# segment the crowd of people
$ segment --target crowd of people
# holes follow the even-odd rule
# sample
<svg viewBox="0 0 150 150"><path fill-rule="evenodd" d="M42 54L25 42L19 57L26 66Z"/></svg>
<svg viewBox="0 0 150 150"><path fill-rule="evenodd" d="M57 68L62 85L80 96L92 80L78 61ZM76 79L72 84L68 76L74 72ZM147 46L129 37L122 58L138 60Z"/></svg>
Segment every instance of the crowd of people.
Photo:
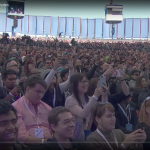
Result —
<svg viewBox="0 0 150 150"><path fill-rule="evenodd" d="M99 150L97 149L121 150L125 149L132 150L148 150L150 146L150 62L148 58L150 57L150 42L146 41L109 41L72 39L36 38L32 38L27 36L12 38L6 37L0 38L0 130L0 149L27 150L43 149L46 150L56 149L61 150Z"/></svg>

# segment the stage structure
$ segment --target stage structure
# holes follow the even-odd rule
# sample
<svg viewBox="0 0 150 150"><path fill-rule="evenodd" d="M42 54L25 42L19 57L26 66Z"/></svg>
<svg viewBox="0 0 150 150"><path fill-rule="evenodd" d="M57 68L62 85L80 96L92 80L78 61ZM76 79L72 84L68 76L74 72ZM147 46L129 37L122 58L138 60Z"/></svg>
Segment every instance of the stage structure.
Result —
<svg viewBox="0 0 150 150"><path fill-rule="evenodd" d="M15 34L15 30L18 25L18 19L20 19L24 18L25 14L24 16L24 8L25 0L7 0L7 4L8 4L6 8L6 13L8 18L13 19L12 34L13 37Z"/></svg>
<svg viewBox="0 0 150 150"><path fill-rule="evenodd" d="M123 9L123 5L121 5L115 4L114 0L110 0L110 4L105 6L105 23L112 24L112 32L111 30L112 34L112 40L115 33L115 24L121 23L123 20L123 12L122 14Z"/></svg>

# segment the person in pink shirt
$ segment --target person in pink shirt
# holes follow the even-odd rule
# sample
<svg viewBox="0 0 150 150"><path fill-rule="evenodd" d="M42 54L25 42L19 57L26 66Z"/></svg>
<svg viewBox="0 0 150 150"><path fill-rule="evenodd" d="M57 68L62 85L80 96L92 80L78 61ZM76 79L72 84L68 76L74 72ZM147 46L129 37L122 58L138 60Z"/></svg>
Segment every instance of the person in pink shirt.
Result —
<svg viewBox="0 0 150 150"><path fill-rule="evenodd" d="M45 81L41 77L37 76L31 76L25 81L24 85L25 93L23 97L22 97L12 104L16 109L17 111L18 120L17 122L19 130L18 133L18 140L23 143L29 145L34 145L38 144L43 143L49 138L52 136L50 128L48 121L48 116L52 108L42 101L41 100L41 99L45 93L56 72L56 71L60 64L60 60L55 59L54 67L52 70L48 75Z"/></svg>
<svg viewBox="0 0 150 150"><path fill-rule="evenodd" d="M47 139L51 137L51 132L50 127L48 121L48 116L52 108L45 103L41 101L41 99L43 96L47 88L47 84L46 83L41 77L37 76L30 76L26 81L24 85L25 91L25 95L12 104L14 106L18 113L17 114L18 120L17 122L19 130L18 131L18 140L23 143L28 145L44 143Z"/></svg>

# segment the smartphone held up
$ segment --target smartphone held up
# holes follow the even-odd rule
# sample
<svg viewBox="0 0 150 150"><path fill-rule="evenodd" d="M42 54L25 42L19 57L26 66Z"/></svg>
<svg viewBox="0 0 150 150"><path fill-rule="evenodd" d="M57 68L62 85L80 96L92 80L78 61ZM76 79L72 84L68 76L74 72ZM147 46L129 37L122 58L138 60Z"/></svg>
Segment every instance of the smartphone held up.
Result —
<svg viewBox="0 0 150 150"><path fill-rule="evenodd" d="M104 76L100 76L99 81L99 87L101 88L106 85L106 77Z"/></svg>

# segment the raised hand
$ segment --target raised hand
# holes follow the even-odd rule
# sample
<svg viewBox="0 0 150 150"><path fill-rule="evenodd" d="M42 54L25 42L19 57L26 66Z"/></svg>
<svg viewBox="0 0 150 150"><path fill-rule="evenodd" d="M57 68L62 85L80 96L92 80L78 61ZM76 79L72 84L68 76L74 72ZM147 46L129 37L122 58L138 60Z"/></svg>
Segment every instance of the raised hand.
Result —
<svg viewBox="0 0 150 150"><path fill-rule="evenodd" d="M56 71L57 71L57 69L60 65L61 64L61 60L59 59L55 59L54 66L53 70Z"/></svg>
<svg viewBox="0 0 150 150"><path fill-rule="evenodd" d="M112 75L114 72L114 70L112 66L110 65L108 69L105 71L103 75L106 76Z"/></svg>
<svg viewBox="0 0 150 150"><path fill-rule="evenodd" d="M94 95L95 96L98 98L101 94L102 96L102 88L98 88L98 86L95 90Z"/></svg>
<svg viewBox="0 0 150 150"><path fill-rule="evenodd" d="M73 60L71 60L73 59L69 60L67 65L70 70L72 70L74 68L73 64Z"/></svg>
<svg viewBox="0 0 150 150"><path fill-rule="evenodd" d="M133 132L129 134L128 134L123 143L127 148L133 144L141 144L145 142L143 141L145 141L147 136L146 135L145 131L141 129L137 129L139 130L136 130Z"/></svg>

